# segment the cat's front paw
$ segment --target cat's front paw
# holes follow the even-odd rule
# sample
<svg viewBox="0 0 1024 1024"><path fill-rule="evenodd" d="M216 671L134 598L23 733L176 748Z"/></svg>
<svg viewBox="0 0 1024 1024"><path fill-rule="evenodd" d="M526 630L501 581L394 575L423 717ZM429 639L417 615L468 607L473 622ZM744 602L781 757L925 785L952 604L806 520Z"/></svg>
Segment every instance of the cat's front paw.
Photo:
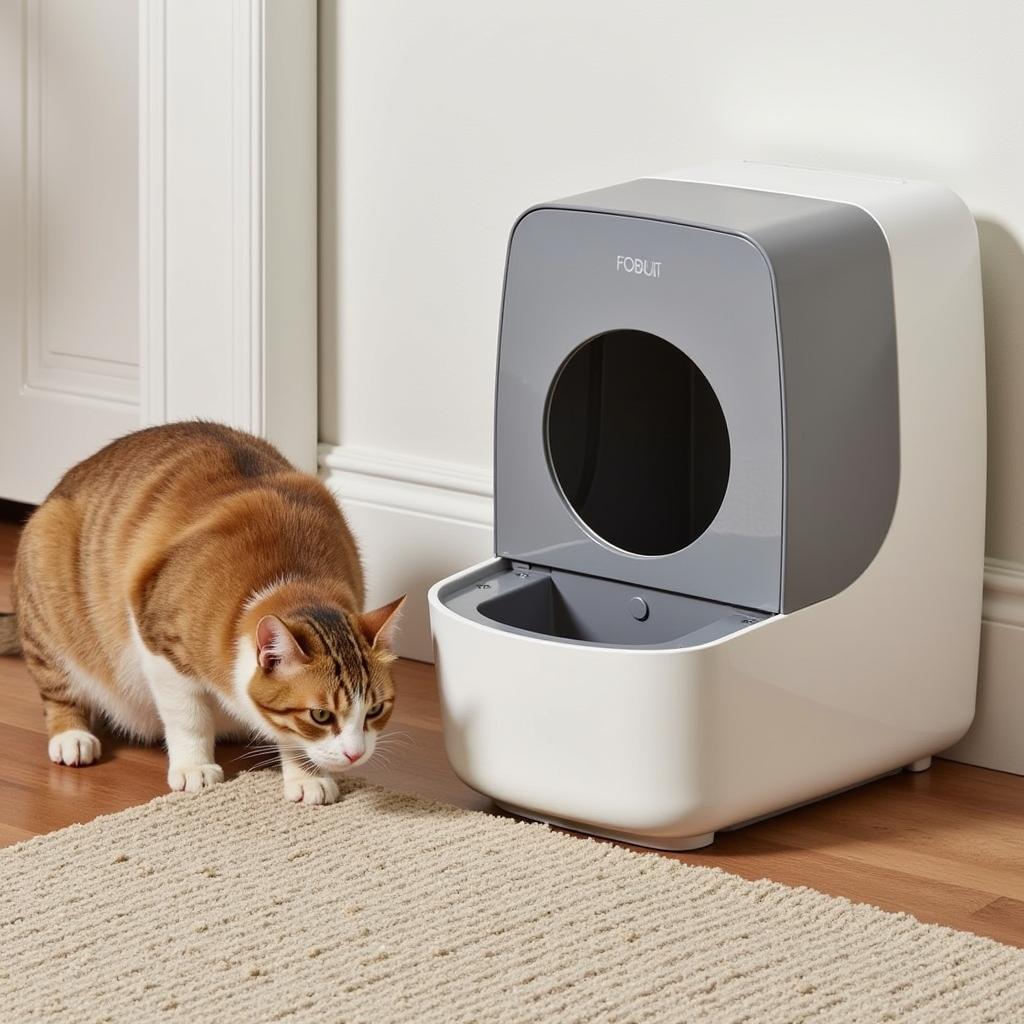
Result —
<svg viewBox="0 0 1024 1024"><path fill-rule="evenodd" d="M340 794L339 788L336 782L328 777L314 776L286 779L284 783L284 796L289 801L323 805L336 803Z"/></svg>
<svg viewBox="0 0 1024 1024"><path fill-rule="evenodd" d="M199 764L197 765L171 765L167 779L169 788L173 791L198 792L204 789L210 788L224 780L224 771L218 764Z"/></svg>
<svg viewBox="0 0 1024 1024"><path fill-rule="evenodd" d="M49 759L55 763L70 766L87 766L99 759L101 752L100 741L88 731L79 729L70 729L57 734L50 738L48 748Z"/></svg>

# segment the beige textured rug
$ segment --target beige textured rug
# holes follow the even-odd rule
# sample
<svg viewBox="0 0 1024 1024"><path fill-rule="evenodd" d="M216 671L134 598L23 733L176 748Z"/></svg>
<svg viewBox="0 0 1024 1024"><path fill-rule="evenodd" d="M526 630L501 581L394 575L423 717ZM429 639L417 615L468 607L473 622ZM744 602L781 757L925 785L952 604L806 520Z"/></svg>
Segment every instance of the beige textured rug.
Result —
<svg viewBox="0 0 1024 1024"><path fill-rule="evenodd" d="M255 773L198 796L179 794L0 852L0 1020L7 1022L314 1022L656 1022L999 1022L1024 1021L1024 951L809 891L762 883L551 832L547 828L465 811L352 784L342 802L330 808L303 808L281 801L277 776Z"/></svg>

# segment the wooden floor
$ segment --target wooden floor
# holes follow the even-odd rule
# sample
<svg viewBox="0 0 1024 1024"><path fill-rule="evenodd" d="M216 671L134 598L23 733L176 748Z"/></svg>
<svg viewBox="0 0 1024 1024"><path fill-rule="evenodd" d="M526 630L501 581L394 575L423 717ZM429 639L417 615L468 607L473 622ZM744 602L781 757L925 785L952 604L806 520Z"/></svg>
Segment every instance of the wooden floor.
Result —
<svg viewBox="0 0 1024 1024"><path fill-rule="evenodd" d="M804 885L826 892L1024 946L1024 778L941 761L929 773L898 775L735 832L721 834L712 848L697 853L667 855L690 863L710 865L750 878L766 877L789 885ZM165 759L161 750L130 745L106 735L102 762L84 769L57 767L48 761L38 696L20 658L0 658L0 846L141 803L165 791ZM450 771L443 752L435 681L432 666L404 660L397 667L398 701L389 731L397 734L389 752L357 774L382 785L474 809L494 810L488 800L465 787ZM8 588L18 527L0 521L0 611L9 608ZM217 753L229 776L252 762L242 748L224 747Z"/></svg>

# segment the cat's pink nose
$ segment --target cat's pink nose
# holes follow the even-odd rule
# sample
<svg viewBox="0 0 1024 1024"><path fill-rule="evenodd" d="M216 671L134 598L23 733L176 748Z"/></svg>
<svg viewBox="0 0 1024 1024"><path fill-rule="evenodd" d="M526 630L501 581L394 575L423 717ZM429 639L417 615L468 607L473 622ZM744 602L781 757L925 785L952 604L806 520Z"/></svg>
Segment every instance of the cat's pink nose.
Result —
<svg viewBox="0 0 1024 1024"><path fill-rule="evenodd" d="M362 756L362 752L356 753L351 753L347 751L344 751L344 756L348 759L350 763L355 763Z"/></svg>

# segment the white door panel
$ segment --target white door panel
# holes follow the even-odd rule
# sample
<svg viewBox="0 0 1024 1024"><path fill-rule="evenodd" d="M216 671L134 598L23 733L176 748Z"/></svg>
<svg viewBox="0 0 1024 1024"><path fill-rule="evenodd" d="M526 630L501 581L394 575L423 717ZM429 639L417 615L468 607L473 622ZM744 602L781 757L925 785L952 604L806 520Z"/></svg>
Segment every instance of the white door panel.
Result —
<svg viewBox="0 0 1024 1024"><path fill-rule="evenodd" d="M306 0L0 0L0 497L38 503L68 467L140 424L199 416L236 425L267 437L305 469L316 465L316 2Z"/></svg>
<svg viewBox="0 0 1024 1024"><path fill-rule="evenodd" d="M0 0L0 497L38 503L68 467L139 423L138 238L138 8L133 0Z"/></svg>

